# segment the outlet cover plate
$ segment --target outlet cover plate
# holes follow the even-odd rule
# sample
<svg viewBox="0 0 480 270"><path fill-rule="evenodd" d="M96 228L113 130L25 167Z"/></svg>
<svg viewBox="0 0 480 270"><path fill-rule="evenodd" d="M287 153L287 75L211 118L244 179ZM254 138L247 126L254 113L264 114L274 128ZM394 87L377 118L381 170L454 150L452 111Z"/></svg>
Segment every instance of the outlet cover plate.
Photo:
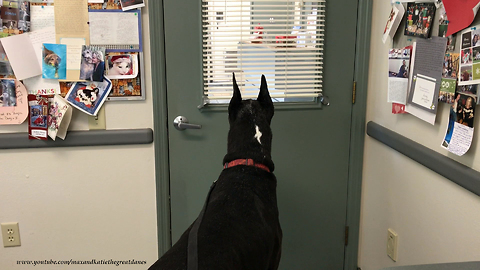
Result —
<svg viewBox="0 0 480 270"><path fill-rule="evenodd" d="M21 245L20 240L19 227L18 222L13 222L9 223L1 223L1 228L4 247L10 247L19 246Z"/></svg>
<svg viewBox="0 0 480 270"><path fill-rule="evenodd" d="M397 251L398 239L398 235L396 232L389 228L388 230L387 243L387 254L392 260L396 262L397 260Z"/></svg>

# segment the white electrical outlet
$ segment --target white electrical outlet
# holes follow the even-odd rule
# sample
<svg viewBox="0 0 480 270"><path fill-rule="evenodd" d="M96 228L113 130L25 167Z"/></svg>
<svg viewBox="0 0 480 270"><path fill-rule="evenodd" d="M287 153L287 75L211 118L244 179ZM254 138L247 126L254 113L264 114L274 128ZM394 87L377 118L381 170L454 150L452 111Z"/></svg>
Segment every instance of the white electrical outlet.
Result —
<svg viewBox="0 0 480 270"><path fill-rule="evenodd" d="M391 229L388 229L387 248L387 254L392 260L396 262L397 260L397 253L398 237L397 233Z"/></svg>
<svg viewBox="0 0 480 270"><path fill-rule="evenodd" d="M12 223L1 223L1 228L3 240L4 247L7 247L20 246L20 238L18 222L14 222Z"/></svg>

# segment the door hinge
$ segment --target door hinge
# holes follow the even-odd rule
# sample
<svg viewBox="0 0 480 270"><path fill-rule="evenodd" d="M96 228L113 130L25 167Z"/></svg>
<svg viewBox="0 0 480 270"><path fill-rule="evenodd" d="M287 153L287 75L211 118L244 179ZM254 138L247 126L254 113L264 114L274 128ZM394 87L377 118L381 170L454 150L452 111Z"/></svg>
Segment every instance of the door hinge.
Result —
<svg viewBox="0 0 480 270"><path fill-rule="evenodd" d="M345 246L349 245L348 244L349 234L349 226L346 226L345 229Z"/></svg>
<svg viewBox="0 0 480 270"><path fill-rule="evenodd" d="M352 104L355 104L356 94L356 81L353 81L353 87L352 100Z"/></svg>

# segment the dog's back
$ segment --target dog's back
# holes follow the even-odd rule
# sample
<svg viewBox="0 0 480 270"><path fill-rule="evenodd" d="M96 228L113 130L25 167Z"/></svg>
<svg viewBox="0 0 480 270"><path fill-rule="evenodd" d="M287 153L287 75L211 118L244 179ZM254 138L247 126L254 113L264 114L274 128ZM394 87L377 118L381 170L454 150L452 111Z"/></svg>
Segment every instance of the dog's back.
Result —
<svg viewBox="0 0 480 270"><path fill-rule="evenodd" d="M276 193L276 179L272 172L275 168L270 156L272 136L270 124L274 109L267 87L265 79L262 75L262 84L259 96L256 101L248 100L243 101L234 78L234 94L229 106L229 117L230 127L227 154L224 159L224 164L233 164L222 171L210 195L197 235L198 269L203 270L227 269L250 270L273 270L278 268L281 252L282 231L279 223ZM194 222L184 233L175 245L148 269L153 270L182 270L187 269L189 238Z"/></svg>

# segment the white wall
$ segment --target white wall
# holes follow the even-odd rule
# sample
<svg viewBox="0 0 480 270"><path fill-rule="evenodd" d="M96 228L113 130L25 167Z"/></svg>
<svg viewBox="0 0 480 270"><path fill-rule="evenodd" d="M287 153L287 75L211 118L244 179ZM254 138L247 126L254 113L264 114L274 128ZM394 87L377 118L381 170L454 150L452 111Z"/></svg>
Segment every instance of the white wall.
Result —
<svg viewBox="0 0 480 270"><path fill-rule="evenodd" d="M374 270L392 266L480 260L480 197L472 193L373 139L367 136L365 143L361 215L359 265L364 270ZM370 54L370 64L367 111L367 121L373 121L442 154L480 171L480 148L478 132L474 135L473 144L469 152L463 157L456 157L440 147L446 129L448 118L448 105L443 104L439 106L436 124L432 126L410 115L391 115L391 105L387 102L387 88L388 50L392 44L382 44L383 29L391 8L390 1L380 0L373 0L372 32ZM393 228L399 236L398 259L396 263L389 259L386 254L387 228ZM478 115L475 121L476 128L480 127Z"/></svg>
<svg viewBox="0 0 480 270"><path fill-rule="evenodd" d="M154 157L154 144L142 145L8 150L0 150L0 222L19 222L22 246L18 247L4 248L0 245L0 269L32 269L32 266L16 264L17 260L111 260L138 260L147 261L147 265L93 266L69 266L68 269L103 269L108 266L117 269L146 269L157 259L157 236ZM105 104L107 124L107 129L153 128L153 114L149 38L148 9L143 8L143 25L146 79L145 83L147 91L145 101L109 102ZM76 111L74 116L72 130L88 129L86 115ZM23 124L19 126L0 126L0 133L9 132L26 132L27 126ZM67 267L38 266L34 269L66 269Z"/></svg>

